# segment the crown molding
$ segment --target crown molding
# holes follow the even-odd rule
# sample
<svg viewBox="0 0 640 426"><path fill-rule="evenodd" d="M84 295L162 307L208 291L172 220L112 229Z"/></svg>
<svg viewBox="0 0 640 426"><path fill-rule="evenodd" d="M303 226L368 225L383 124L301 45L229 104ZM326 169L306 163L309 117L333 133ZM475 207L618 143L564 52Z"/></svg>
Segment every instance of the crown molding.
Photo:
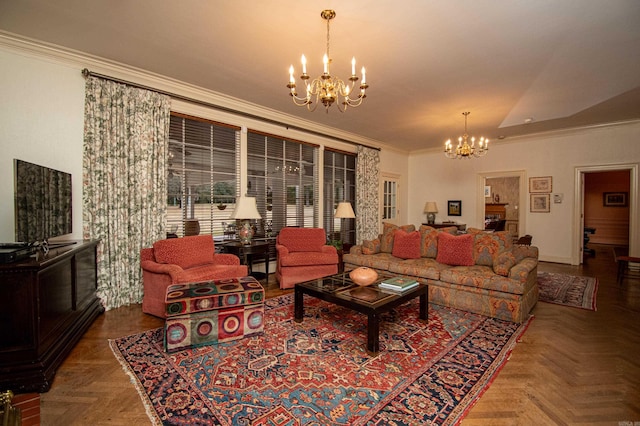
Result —
<svg viewBox="0 0 640 426"><path fill-rule="evenodd" d="M333 137L372 147L396 150L392 145L356 134L325 126L240 99L131 66L102 58L85 53L0 30L0 47L28 57L60 64L66 66L78 68L78 74L86 68L93 72L105 75L158 90L196 100L265 119L269 121L282 123L282 129L288 130L292 128L306 129L312 132L328 135L327 146L335 146L330 138Z"/></svg>

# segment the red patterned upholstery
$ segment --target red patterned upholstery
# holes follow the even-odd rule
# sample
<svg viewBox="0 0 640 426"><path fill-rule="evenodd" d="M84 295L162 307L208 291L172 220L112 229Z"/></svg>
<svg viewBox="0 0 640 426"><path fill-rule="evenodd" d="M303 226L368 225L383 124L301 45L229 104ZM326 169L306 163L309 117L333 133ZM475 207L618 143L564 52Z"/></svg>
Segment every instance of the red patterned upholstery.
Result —
<svg viewBox="0 0 640 426"><path fill-rule="evenodd" d="M211 235L200 235L181 238L164 239L154 243L153 248L146 248L141 250L141 267L143 271L143 280L144 292L142 308L143 312L166 319L165 300L167 288L173 284L242 277L249 275L247 265L241 265L238 257L231 254L215 254L214 243Z"/></svg>
<svg viewBox="0 0 640 426"><path fill-rule="evenodd" d="M282 289L294 287L296 283L310 280L338 273L338 257L336 247L326 245L326 238L324 230L320 228L283 228L278 235L276 242L277 260L276 277Z"/></svg>

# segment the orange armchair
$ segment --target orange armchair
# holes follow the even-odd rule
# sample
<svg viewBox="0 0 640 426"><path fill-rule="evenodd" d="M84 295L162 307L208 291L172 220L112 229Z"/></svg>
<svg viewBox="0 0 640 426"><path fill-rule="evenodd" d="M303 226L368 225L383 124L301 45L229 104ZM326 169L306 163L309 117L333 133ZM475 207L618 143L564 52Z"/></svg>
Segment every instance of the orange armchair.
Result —
<svg viewBox="0 0 640 426"><path fill-rule="evenodd" d="M320 228L283 228L279 233L276 240L277 262L276 277L281 289L292 288L298 283L338 273L338 255L335 247L326 245L326 238L324 230Z"/></svg>
<svg viewBox="0 0 640 426"><path fill-rule="evenodd" d="M144 293L142 307L143 312L166 319L165 304L165 299L167 287L173 284L206 281L214 279L222 279L248 276L248 269L246 265L241 265L238 257L231 254L219 254L215 253L213 240L211 235L200 235L156 241L151 248L145 248L141 250L141 267L143 271L143 279Z"/></svg>

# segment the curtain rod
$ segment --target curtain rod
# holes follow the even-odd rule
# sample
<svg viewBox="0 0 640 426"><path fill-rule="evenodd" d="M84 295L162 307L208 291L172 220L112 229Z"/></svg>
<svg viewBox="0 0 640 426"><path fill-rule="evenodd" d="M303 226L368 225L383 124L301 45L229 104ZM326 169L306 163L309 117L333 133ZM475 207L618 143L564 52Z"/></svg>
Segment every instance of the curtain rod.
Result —
<svg viewBox="0 0 640 426"><path fill-rule="evenodd" d="M222 106L162 90L102 74L96 73L84 68L81 72L86 79L91 76L123 84L130 86L155 92L168 96L175 99L211 108L243 117L257 120L271 124L276 125L314 135L358 146L364 146L368 148L380 151L380 148L370 146L352 141L342 138L325 134L317 131L307 129L292 125L276 120L270 119L253 114Z"/></svg>

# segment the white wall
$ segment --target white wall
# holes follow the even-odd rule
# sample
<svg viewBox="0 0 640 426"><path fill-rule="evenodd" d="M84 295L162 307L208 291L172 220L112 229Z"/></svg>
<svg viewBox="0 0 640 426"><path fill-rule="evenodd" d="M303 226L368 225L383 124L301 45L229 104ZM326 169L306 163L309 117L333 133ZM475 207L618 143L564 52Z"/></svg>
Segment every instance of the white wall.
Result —
<svg viewBox="0 0 640 426"><path fill-rule="evenodd" d="M441 151L411 155L409 162L409 190L412 196L409 202L409 223L419 224L425 218L422 209L426 200L437 200L439 211L438 220L446 220L446 200L462 200L462 217L448 217L474 227L482 227L482 223L478 223L477 200L477 177L479 173L525 170L527 177L552 176L553 193L564 193L564 200L562 204L551 203L551 213L530 213L528 204L519 207L526 209L525 229L521 229L520 233L534 235L534 245L539 247L541 260L565 263L571 263L574 246L573 242L575 171L576 167L585 166L640 163L640 123L635 123L571 131L495 142L486 156L478 159L462 160L452 160L445 158ZM637 206L637 184L635 193L630 196ZM639 237L635 236L635 248L639 243Z"/></svg>
<svg viewBox="0 0 640 426"><path fill-rule="evenodd" d="M14 159L19 159L71 173L73 189L73 233L70 238L82 239L82 155L84 92L84 80L78 68L72 68L63 64L43 59L36 59L0 49L0 153L0 242L11 242L15 240L14 205Z"/></svg>

